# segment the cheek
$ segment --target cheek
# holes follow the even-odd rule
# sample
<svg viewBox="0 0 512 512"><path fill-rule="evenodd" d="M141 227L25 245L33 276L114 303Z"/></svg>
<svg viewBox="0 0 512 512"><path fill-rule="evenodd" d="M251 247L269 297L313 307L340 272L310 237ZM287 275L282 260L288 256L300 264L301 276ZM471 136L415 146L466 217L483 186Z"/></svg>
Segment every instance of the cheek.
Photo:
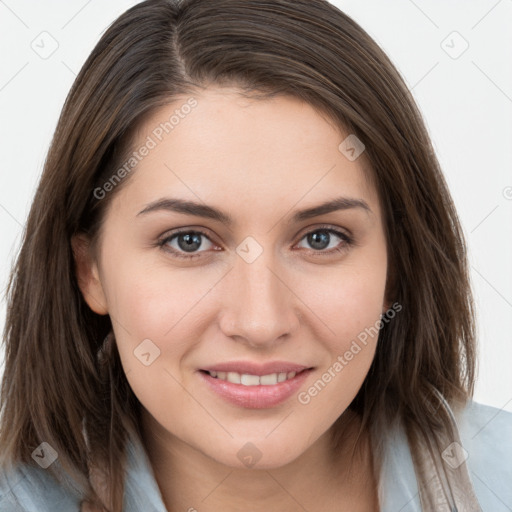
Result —
<svg viewBox="0 0 512 512"><path fill-rule="evenodd" d="M190 319L200 310L200 298L205 295L215 282L214 275L211 279L201 280L191 278L192 274L185 271L171 271L167 268L135 263L130 272L125 266L124 272L118 272L116 280L111 283L117 289L113 313L119 321L114 326L117 344L123 368L130 386L140 402L155 417L170 425L177 414L192 414L192 404L189 395L183 392L184 373L181 364L195 347L195 339Z"/></svg>
<svg viewBox="0 0 512 512"><path fill-rule="evenodd" d="M321 331L331 333L319 339L328 355L325 359L321 369L309 386L302 390L297 397L298 403L308 411L309 416L316 418L315 430L321 432L330 427L339 416L343 413L353 400L365 379L374 357L380 330L380 316L382 312L385 282L385 277L378 272L360 274L356 273L347 273L338 279L336 287L332 283L323 287L324 293L317 296L311 307L329 329Z"/></svg>
<svg viewBox="0 0 512 512"><path fill-rule="evenodd" d="M386 260L376 258L352 266L348 265L341 266L327 278L317 279L315 288L309 280L303 284L303 295L308 306L321 321L325 328L320 329L323 335L318 338L329 356L325 360L325 369L315 390L311 390L311 396L323 395L316 403L319 408L319 414L335 396L341 408L348 406L365 378L373 359L380 330L380 320L383 309L386 275ZM318 293L311 293L312 289L316 289Z"/></svg>
<svg viewBox="0 0 512 512"><path fill-rule="evenodd" d="M172 336L172 331L181 328L181 322L187 322L187 314L197 307L201 307L200 303L222 274L215 271L201 271L197 268L171 268L163 262L155 263L141 258L125 261L110 269L110 278L108 283L109 297L108 296L109 312L130 334L134 339L152 338L161 339Z"/></svg>
<svg viewBox="0 0 512 512"><path fill-rule="evenodd" d="M180 362L194 346L191 335L191 320L203 306L201 301L219 278L211 273L202 273L201 277L192 269L171 269L162 265L145 261L141 258L131 260L127 258L108 268L108 294L109 313L112 319L118 348L123 367L134 391L143 393L146 388L159 389L163 377L172 384L172 379L164 370L175 374ZM180 381L180 375L175 376Z"/></svg>
<svg viewBox="0 0 512 512"><path fill-rule="evenodd" d="M371 331L367 339L376 338L373 327L378 321L383 310L386 276L385 259L384 262L356 266L342 265L335 271L318 279L314 282L308 279L303 285L303 295L308 306L325 325L330 335L323 338L329 342L331 347L330 351L343 352L348 349L352 340L357 338L360 334Z"/></svg>
<svg viewBox="0 0 512 512"><path fill-rule="evenodd" d="M370 365L373 358L379 333L379 322L382 309L382 299L381 290L375 290L373 282L365 284L362 279L352 282L346 282L344 287L331 290L331 300L325 301L322 311L322 319L330 327L331 335L323 338L330 357L331 378L333 373L343 375L344 385L348 391L350 384L362 381ZM325 380L331 382L326 374ZM344 367L340 369L338 362Z"/></svg>

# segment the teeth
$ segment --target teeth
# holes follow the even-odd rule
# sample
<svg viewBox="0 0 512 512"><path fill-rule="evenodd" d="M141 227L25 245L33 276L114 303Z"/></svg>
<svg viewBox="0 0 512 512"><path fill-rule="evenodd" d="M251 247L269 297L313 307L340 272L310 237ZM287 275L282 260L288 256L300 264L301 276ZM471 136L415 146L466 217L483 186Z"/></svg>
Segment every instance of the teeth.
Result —
<svg viewBox="0 0 512 512"><path fill-rule="evenodd" d="M209 374L213 377L233 383L247 386L266 385L273 385L295 377L296 372L280 373L276 373L260 376L248 374L242 374L235 372L230 372L210 371Z"/></svg>
<svg viewBox="0 0 512 512"><path fill-rule="evenodd" d="M258 376L246 374L242 374L240 377L240 381L239 382L244 385L249 386L259 385L260 383L260 377Z"/></svg>
<svg viewBox="0 0 512 512"><path fill-rule="evenodd" d="M260 377L256 380L263 385L273 385L277 384L278 380L278 376L275 372L274 374L265 375Z"/></svg>
<svg viewBox="0 0 512 512"><path fill-rule="evenodd" d="M241 376L239 373L233 372L228 372L227 375L227 381L232 383L239 384L241 383Z"/></svg>

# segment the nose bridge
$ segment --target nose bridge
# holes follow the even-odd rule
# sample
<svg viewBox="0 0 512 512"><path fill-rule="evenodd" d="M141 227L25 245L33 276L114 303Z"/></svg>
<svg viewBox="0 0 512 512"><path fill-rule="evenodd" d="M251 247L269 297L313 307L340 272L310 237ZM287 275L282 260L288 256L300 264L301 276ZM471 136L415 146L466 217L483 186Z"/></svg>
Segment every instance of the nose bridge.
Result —
<svg viewBox="0 0 512 512"><path fill-rule="evenodd" d="M243 338L252 345L264 345L273 343L276 339L295 330L296 319L293 314L293 295L284 283L285 279L279 275L279 269L271 250L265 250L253 261L242 256L236 258L235 266L228 276L230 300L225 302L223 314L223 332L229 336L237 336Z"/></svg>

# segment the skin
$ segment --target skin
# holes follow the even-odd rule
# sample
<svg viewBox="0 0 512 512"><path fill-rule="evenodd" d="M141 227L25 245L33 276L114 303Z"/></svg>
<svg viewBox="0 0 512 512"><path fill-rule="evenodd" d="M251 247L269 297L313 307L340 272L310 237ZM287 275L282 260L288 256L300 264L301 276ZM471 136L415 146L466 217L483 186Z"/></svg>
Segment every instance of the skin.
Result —
<svg viewBox="0 0 512 512"><path fill-rule="evenodd" d="M197 375L198 368L230 360L284 360L316 367L299 391L308 390L366 328L374 325L389 305L385 298L387 271L386 242L377 191L365 178L362 157L350 162L337 148L347 135L311 106L287 95L268 100L242 98L236 89L209 87L194 96L199 104L137 165L107 210L96 260L87 250L87 238L73 238L81 292L91 308L98 314L110 314L123 367L130 385L143 406L144 444L168 510L233 511L249 507L253 511L378 510L368 441L363 435L361 447L349 472L351 450L358 421L347 408L361 386L375 354L376 336L307 404L299 403L296 394L280 406L264 409L249 409L229 404L211 391ZM231 228L215 220L165 210L137 215L149 203L166 196L202 202L224 210L236 220ZM372 212L357 208L336 211L297 223L286 224L296 210L316 205L339 196L363 199ZM158 248L156 241L177 227L208 232L190 261L165 252L165 246L187 255L177 237ZM139 128L135 149L141 146L154 129L186 101L187 96L163 107ZM356 245L348 245L334 233L319 250L306 236L324 226L352 235ZM248 235L254 238L264 251L250 264L235 251ZM133 353L144 339L151 339L161 354L147 367ZM249 469L236 455L249 441L261 452L261 460ZM334 454L330 442L333 423L340 415L347 428L338 452ZM336 246L345 248L342 252L326 254Z"/></svg>

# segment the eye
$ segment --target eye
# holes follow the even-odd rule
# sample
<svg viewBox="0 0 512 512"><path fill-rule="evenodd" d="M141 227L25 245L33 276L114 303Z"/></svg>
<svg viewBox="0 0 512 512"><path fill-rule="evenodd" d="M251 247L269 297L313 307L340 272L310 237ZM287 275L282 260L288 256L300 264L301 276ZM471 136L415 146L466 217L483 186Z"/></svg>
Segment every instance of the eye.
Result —
<svg viewBox="0 0 512 512"><path fill-rule="evenodd" d="M213 244L209 239L205 232L193 230L182 230L164 238L158 242L158 245L178 257L187 258L192 258L200 256L200 254L194 254L200 248L204 248L205 244L203 242L204 239L208 240L209 244L213 247ZM175 246L170 245L175 242L177 242Z"/></svg>
<svg viewBox="0 0 512 512"><path fill-rule="evenodd" d="M354 243L352 237L338 230L328 227L321 227L311 231L310 231L303 236L301 240L306 240L306 243L312 247L314 253L326 254L329 255L333 253L347 251ZM340 241L336 242L336 239L341 240L341 244Z"/></svg>
<svg viewBox="0 0 512 512"><path fill-rule="evenodd" d="M216 247L205 232L198 230L189 230L178 231L166 236L158 241L158 246L164 250L179 258L192 259L200 256L203 251L199 251L199 249L207 250ZM348 250L354 243L352 237L342 232L332 228L322 226L306 233L301 239L306 241L312 248L310 252L321 255L329 255Z"/></svg>

